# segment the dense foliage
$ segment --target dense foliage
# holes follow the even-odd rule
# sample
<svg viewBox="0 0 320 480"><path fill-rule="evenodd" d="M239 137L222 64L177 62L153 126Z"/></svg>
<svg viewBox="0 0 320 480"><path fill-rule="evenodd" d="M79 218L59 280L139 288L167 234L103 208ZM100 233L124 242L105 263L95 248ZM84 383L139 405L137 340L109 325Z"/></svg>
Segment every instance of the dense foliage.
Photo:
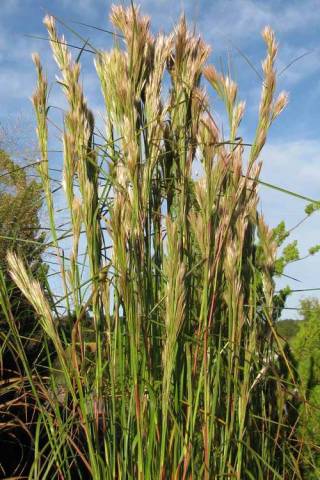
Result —
<svg viewBox="0 0 320 480"><path fill-rule="evenodd" d="M33 310L25 297L15 285L7 271L6 254L8 250L12 250L23 257L33 275L40 280L44 277L46 272L43 268L41 256L44 249L44 236L40 233L39 212L42 204L41 185L28 175L25 168L14 162L4 150L0 150L0 268L5 275L5 279L10 293L10 301L16 321L25 329L33 325L30 319ZM0 321L3 328L4 319L0 313Z"/></svg>
<svg viewBox="0 0 320 480"><path fill-rule="evenodd" d="M31 304L16 286L8 272L8 266L6 262L6 252L10 250L15 252L23 258L30 272L43 285L48 268L43 264L41 256L44 249L44 236L40 233L39 214L42 203L41 192L41 187L27 171L28 165L20 165L12 160L4 150L0 150L0 267L1 281L6 289L8 302L17 333L20 335L21 344L30 363L34 362L40 354L42 349L41 344L42 333L35 310ZM18 382L14 388L10 388L23 374L23 365L12 342L9 325L4 310L0 308L0 379L2 388L0 390L0 476L10 476L19 468L21 459L26 460L32 452L30 438L27 425L34 416L32 405L30 405L31 397L21 395L21 387Z"/></svg>
<svg viewBox="0 0 320 480"><path fill-rule="evenodd" d="M302 388L301 392L304 396L306 400L301 406L300 411L301 417L299 434L304 441L307 449L313 452L313 461L310 466L307 461L308 468L306 470L308 474L307 478L317 479L320 475L320 370L320 304L318 299L306 299L301 302L301 309L300 313L302 319L299 323L299 327L298 331L291 341L292 350L298 363L298 369ZM314 462L316 465L316 470L314 467Z"/></svg>
<svg viewBox="0 0 320 480"><path fill-rule="evenodd" d="M294 338L299 331L300 323L296 320L289 319L285 319L278 322L277 329L278 334L282 337L289 342Z"/></svg>

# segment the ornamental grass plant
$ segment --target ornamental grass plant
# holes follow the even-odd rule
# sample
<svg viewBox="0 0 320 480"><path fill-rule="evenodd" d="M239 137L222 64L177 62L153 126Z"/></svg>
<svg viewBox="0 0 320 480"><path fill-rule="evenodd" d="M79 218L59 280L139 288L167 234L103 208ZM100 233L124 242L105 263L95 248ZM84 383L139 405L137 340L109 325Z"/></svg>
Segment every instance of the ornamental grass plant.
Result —
<svg viewBox="0 0 320 480"><path fill-rule="evenodd" d="M43 333L41 362L30 363L20 340L3 278L0 287L0 302L10 328L10 347L18 358L22 376L16 385L33 406L34 416L28 427L33 441L32 459L26 474L30 479L211 479L234 478L240 480L302 479L302 444L297 434L299 397L299 381L287 347L276 331L275 323L279 315L274 279L278 241L257 209L261 151L272 123L287 104L287 94L276 95L276 67L277 45L273 31L268 26L261 32L266 46L259 113L255 135L248 157L244 153L245 146L237 131L245 110L245 103L238 100L236 83L207 62L210 50L201 37L190 31L183 16L170 35L151 35L149 18L142 15L137 7L112 6L110 18L114 28L114 47L109 51L94 50L94 61L105 105L105 131L99 134L82 88L80 61L72 56L63 36L58 35L55 18L47 15L44 20L67 106L61 127L63 171L62 184L70 220L69 233L60 235L49 172L49 86L38 55L33 58L37 73L37 85L32 99L36 116L40 158L38 166L46 201L51 231L50 245L59 261L63 297L57 301L50 289L43 289L17 254L9 251L7 259L12 278L36 312ZM213 93L224 105L228 121L223 134L218 128L209 97ZM193 175L194 166L201 170L201 176ZM65 237L72 243L67 253Z"/></svg>

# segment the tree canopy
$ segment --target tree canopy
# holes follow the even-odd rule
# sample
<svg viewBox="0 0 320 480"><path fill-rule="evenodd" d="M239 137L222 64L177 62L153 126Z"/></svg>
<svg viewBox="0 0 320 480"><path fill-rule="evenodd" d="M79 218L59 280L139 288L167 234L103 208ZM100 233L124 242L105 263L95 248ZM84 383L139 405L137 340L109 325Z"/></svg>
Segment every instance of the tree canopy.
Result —
<svg viewBox="0 0 320 480"><path fill-rule="evenodd" d="M307 448L314 449L315 453L314 457L317 464L317 467L314 474L311 472L307 478L319 478L320 470L320 457L317 446L320 445L320 301L315 298L301 300L301 309L300 313L302 318L298 332L291 342L293 352L295 357L298 362L298 368L302 389L306 400L301 409L301 435L305 440ZM315 470L312 466L311 470Z"/></svg>
<svg viewBox="0 0 320 480"><path fill-rule="evenodd" d="M20 165L9 156L4 150L0 149L0 267L5 279L10 296L10 303L13 314L21 335L28 336L33 329L35 324L32 320L34 313L32 308L20 291L16 288L7 271L6 254L9 249L19 253L25 260L32 274L41 281L44 279L45 268L42 262L41 255L44 250L44 235L40 231L39 213L42 205L42 191L40 185L28 171L28 165ZM0 331L6 332L7 324L0 310Z"/></svg>

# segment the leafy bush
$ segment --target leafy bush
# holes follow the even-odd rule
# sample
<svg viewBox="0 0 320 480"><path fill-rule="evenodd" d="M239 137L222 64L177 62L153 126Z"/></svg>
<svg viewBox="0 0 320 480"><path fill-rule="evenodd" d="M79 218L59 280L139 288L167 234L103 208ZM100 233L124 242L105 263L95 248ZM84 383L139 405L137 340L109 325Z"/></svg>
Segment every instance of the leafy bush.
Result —
<svg viewBox="0 0 320 480"><path fill-rule="evenodd" d="M6 260L6 252L9 248L21 256L28 265L31 273L44 286L47 267L43 264L41 256L44 249L44 237L39 230L39 212L42 204L41 193L41 186L26 174L26 165L22 167L13 161L5 151L0 150L0 271L2 287L6 290L6 300L12 316L16 334L20 336L21 345L30 364L36 361L40 364L41 360L42 344L41 340L43 333L40 327L35 309L17 287L10 277ZM24 463L32 462L32 441L27 425L32 423L34 415L34 406L31 398L24 390L20 382L24 376L24 368L16 351L15 342L12 338L5 309L0 309L0 376L1 380L0 399L0 445L4 454L0 454L1 476L9 477L14 475L16 468L22 473Z"/></svg>

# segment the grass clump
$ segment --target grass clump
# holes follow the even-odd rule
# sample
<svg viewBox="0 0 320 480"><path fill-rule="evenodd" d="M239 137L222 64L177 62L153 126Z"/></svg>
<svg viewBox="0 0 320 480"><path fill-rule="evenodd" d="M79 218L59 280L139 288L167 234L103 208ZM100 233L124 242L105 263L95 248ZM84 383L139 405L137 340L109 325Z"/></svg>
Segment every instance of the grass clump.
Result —
<svg viewBox="0 0 320 480"><path fill-rule="evenodd" d="M105 133L97 140L93 113L89 109L81 86L79 62L74 60L63 38L58 37L54 17L45 17L53 55L60 72L59 82L68 102L63 123L63 187L70 218L71 249L67 260L62 248L64 238L59 238L48 171L48 86L38 55L33 56L39 80L33 97L41 156L39 167L48 208L53 245L59 258L67 313L62 322L39 285L17 256L7 255L13 279L35 309L44 333L47 356L46 376L36 363L29 365L16 333L4 283L1 287L1 302L12 329L12 343L24 362L27 389L31 390L38 413L34 438L34 457L29 478L173 479L210 478L264 479L302 478L299 460L301 448L296 433L296 373L274 326L280 309L274 308L274 282L277 242L257 210L261 150L265 143L269 127L288 102L284 92L275 99L277 43L269 26L262 31L267 50L263 66L263 82L257 128L248 163L244 161L244 145L237 133L246 106L238 100L236 83L207 63L210 50L200 37L189 31L183 16L171 35L151 35L148 18L141 15L137 7L112 6L110 20L124 39L124 48L118 40L111 52L96 51L95 64L105 104ZM206 89L213 89L226 107L229 138L224 137L216 125ZM83 274L81 251L84 244L90 279ZM192 174L193 165L199 164L204 174L197 180ZM169 94L164 96L166 74L170 77Z"/></svg>

